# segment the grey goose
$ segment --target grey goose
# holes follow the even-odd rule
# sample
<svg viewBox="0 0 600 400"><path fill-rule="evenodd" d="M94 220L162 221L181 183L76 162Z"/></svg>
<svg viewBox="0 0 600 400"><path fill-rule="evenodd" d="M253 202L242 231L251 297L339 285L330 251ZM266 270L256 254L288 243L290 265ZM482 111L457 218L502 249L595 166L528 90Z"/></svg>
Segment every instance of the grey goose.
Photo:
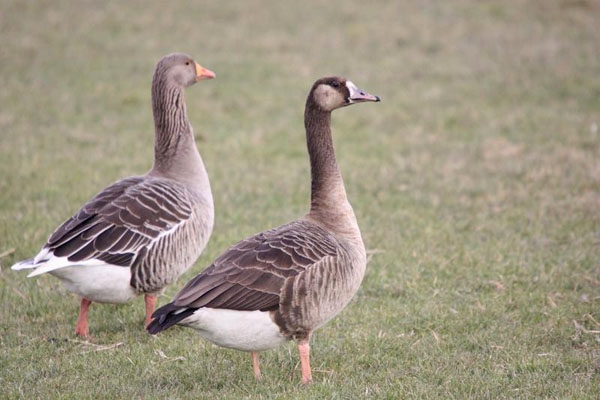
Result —
<svg viewBox="0 0 600 400"><path fill-rule="evenodd" d="M126 178L112 184L97 194L69 219L56 229L36 256L11 266L13 270L34 269L27 277L49 273L63 282L67 289L81 296L79 315L76 326L76 334L86 337L90 334L87 319L88 308L92 302L107 303L124 303L143 293L145 297L146 325L150 322L157 296L193 264L202 252L211 234L214 218L213 200L208 175L195 143L193 131L187 116L183 90L201 80L215 78L214 72L200 66L189 55L174 53L164 57L157 63L152 82L152 103L155 129L154 162L152 167L145 175Z"/></svg>
<svg viewBox="0 0 600 400"><path fill-rule="evenodd" d="M335 76L316 80L307 98L305 112L305 128L311 171L311 199L310 210L305 216L279 227L257 234L239 242L225 251L205 270L190 281L175 296L171 302L158 309L153 315L153 321L146 327L150 334L155 334L177 324L193 328L209 341L224 347L251 352L254 374L258 380L261 376L257 352L275 347L291 339L296 340L301 362L302 383L312 382L309 358L309 342L313 331L334 317L348 304L359 288L366 268L365 249L355 215L346 195L344 184L334 153L331 130L331 112L338 108L360 102L381 100L377 97L360 90L350 81Z"/></svg>

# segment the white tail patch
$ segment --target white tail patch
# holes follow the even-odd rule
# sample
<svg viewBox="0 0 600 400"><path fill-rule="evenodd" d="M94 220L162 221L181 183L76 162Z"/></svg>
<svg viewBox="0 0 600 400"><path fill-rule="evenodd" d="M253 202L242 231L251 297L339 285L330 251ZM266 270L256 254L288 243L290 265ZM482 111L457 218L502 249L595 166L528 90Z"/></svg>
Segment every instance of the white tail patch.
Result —
<svg viewBox="0 0 600 400"><path fill-rule="evenodd" d="M77 265L71 265L50 271L51 274L61 280L68 290L88 299L94 302L105 303L124 303L136 297L137 293L130 284L131 275L131 271L129 267L111 265L98 260L88 260L84 263ZM88 261L94 261L97 265L92 265Z"/></svg>
<svg viewBox="0 0 600 400"><path fill-rule="evenodd" d="M33 277L48 273L61 280L68 290L94 302L107 303L124 303L134 298L137 294L130 284L131 274L130 268L108 264L102 260L92 259L81 262L71 262L65 257L55 257L52 252L44 248L34 259L24 260L10 267L14 270L30 269L35 268L27 277Z"/></svg>
<svg viewBox="0 0 600 400"><path fill-rule="evenodd" d="M288 340L280 331L278 326L272 320L269 312L257 311L241 311L225 309L205 308L200 308L191 315L183 320L179 324L187 326L197 330L202 337L220 346L245 351L261 351L276 347Z"/></svg>

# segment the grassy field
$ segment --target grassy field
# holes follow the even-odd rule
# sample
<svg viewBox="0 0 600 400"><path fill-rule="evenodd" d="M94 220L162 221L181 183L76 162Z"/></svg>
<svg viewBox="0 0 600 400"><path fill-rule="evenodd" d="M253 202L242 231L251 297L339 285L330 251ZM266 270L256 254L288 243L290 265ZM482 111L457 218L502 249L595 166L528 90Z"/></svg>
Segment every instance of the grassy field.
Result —
<svg viewBox="0 0 600 400"><path fill-rule="evenodd" d="M600 399L600 1L591 0L508 1L249 1L245 2L39 1L3 0L0 4L0 324L0 398L287 398L312 399L401 398L578 398ZM73 336L78 300L49 275L31 279L9 269L12 263L35 254L53 229L100 189L119 178L144 172L151 166L153 125L149 101L151 73L158 58L173 51L184 51L217 73L217 79L194 86L187 93L188 109L212 183L216 210L215 230L204 254L187 274L158 300L161 305L226 247L242 237L285 222L306 212L309 198L309 175L302 120L305 95L315 79L332 73L349 77L361 88L384 98L382 103L359 105L335 112L333 122L337 154L371 260L360 293L343 313L315 334L312 344L313 386L301 387L297 353L292 344L262 354L263 381L254 381L248 354L215 347L188 330L177 328L153 338L142 331L143 299L122 306L94 305L90 314L91 342Z"/></svg>

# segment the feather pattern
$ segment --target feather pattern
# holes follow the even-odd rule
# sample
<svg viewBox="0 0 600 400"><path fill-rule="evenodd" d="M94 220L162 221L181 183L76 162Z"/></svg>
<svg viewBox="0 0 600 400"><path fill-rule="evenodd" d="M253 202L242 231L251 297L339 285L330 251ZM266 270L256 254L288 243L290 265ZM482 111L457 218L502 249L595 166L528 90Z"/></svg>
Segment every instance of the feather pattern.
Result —
<svg viewBox="0 0 600 400"><path fill-rule="evenodd" d="M246 239L234 245L217 258L207 269L188 283L173 300L174 304L181 307L201 308L199 307L225 308L237 310L271 310L279 305L280 292L286 280L297 275L327 256L337 257L336 239L319 226L306 221L298 220L278 228L263 232Z"/></svg>
<svg viewBox="0 0 600 400"><path fill-rule="evenodd" d="M132 268L131 284L137 291L145 292L155 291L169 284L182 272L181 267L197 257L207 239L211 221L200 218L204 209L208 208L212 205L201 196L188 190L184 185L170 179L150 177L132 177L114 183L85 204L76 214L61 225L50 237L40 253L46 261L49 257L66 257L70 264L74 265L92 259L101 260L109 264ZM177 243L193 249L188 256L182 254L186 252L172 252L166 251ZM174 267L176 271L168 271ZM44 261L36 259L37 263Z"/></svg>
<svg viewBox="0 0 600 400"><path fill-rule="evenodd" d="M275 311L274 316L285 335L302 335L303 329L297 327L320 326L335 315L335 309L341 306L335 297L343 290L355 290L354 285L344 285L343 282L360 282L352 268L345 268L351 258L352 251L348 243L338 238L319 225L307 219L299 219L283 226L257 234L234 245L217 258L207 269L186 284L172 301L174 307L196 309L203 307L247 311ZM331 307L315 308L310 305L323 293L327 293ZM298 302L293 299L306 298L308 300ZM308 312L312 307L316 312Z"/></svg>

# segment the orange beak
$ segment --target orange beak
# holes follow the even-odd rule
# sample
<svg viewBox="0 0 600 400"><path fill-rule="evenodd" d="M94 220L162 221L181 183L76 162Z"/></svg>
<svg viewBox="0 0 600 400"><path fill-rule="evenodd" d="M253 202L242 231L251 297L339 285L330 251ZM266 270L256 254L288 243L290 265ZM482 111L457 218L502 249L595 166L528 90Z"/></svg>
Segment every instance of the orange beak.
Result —
<svg viewBox="0 0 600 400"><path fill-rule="evenodd" d="M216 77L216 74L212 71L201 66L197 63L196 64L197 81L212 79Z"/></svg>

